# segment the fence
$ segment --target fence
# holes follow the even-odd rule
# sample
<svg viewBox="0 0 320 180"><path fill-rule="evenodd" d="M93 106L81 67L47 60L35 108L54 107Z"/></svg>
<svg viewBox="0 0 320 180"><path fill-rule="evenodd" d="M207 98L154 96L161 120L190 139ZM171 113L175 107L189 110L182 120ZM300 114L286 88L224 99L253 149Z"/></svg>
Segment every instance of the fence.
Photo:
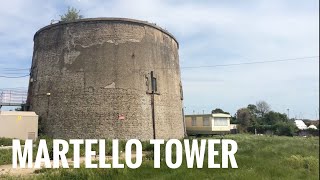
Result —
<svg viewBox="0 0 320 180"><path fill-rule="evenodd" d="M27 95L27 91L23 89L0 89L0 106L20 106L26 103Z"/></svg>

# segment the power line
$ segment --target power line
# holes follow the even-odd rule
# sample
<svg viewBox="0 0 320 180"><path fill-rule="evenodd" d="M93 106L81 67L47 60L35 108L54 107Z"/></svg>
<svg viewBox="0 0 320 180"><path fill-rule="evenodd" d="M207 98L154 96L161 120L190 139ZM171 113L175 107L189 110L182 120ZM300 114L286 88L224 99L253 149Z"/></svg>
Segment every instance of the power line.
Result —
<svg viewBox="0 0 320 180"><path fill-rule="evenodd" d="M30 68L1 68L4 70L30 70Z"/></svg>
<svg viewBox="0 0 320 180"><path fill-rule="evenodd" d="M29 73L28 75L18 76L6 76L0 75L0 78L21 78L29 76Z"/></svg>
<svg viewBox="0 0 320 180"><path fill-rule="evenodd" d="M3 90L24 90L28 88L29 87L11 87L9 88L0 88L1 92Z"/></svg>
<svg viewBox="0 0 320 180"><path fill-rule="evenodd" d="M0 78L21 78L29 76L29 73L25 71L29 70L28 71L31 69L27 68L2 68L1 71L4 72L0 74ZM11 75L17 75L15 76L9 76ZM20 74L24 74L20 76L19 76ZM1 75L2 74L4 75Z"/></svg>
<svg viewBox="0 0 320 180"><path fill-rule="evenodd" d="M181 67L181 69L189 69L202 68L206 68L223 67L233 66L246 65L258 64L271 63L279 62L292 61L305 60L309 60L315 58L319 58L319 56L305 56L307 57L302 57L285 59L281 59L265 61L244 62L240 63L226 64L208 65L204 66L193 66ZM30 75L16 76L10 76L0 75L0 78L20 78L29 76ZM30 70L25 68L18 69L20 68L14 69L16 68L3 68L8 71L23 70ZM157 69L172 69L170 68L154 68Z"/></svg>
<svg viewBox="0 0 320 180"><path fill-rule="evenodd" d="M185 67L181 67L181 69L187 69L198 68L202 68L219 67L233 66L244 65L258 64L271 63L279 62L292 61L305 60L309 59L310 60L312 58L317 58L320 56L309 56L307 57L292 58L288 59L280 59L276 60L262 61L246 62L241 63L225 64L210 65L202 66L193 66Z"/></svg>
<svg viewBox="0 0 320 180"><path fill-rule="evenodd" d="M3 73L6 75L26 75L26 72L5 72L7 73Z"/></svg>

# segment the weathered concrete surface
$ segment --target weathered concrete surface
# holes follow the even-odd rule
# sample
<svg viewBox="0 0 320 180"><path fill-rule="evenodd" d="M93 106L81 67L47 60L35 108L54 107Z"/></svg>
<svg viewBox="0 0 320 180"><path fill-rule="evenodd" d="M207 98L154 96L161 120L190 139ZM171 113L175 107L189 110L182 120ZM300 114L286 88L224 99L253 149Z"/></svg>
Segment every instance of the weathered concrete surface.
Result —
<svg viewBox="0 0 320 180"><path fill-rule="evenodd" d="M40 118L40 127L45 134L57 138L115 138L124 139L137 138L145 140L153 138L153 133L151 109L151 96L145 92L150 91L150 72L154 71L156 75L159 95L155 95L156 138L182 138L184 134L181 93L181 83L178 52L178 45L173 36L160 28L148 23L126 19L103 19L90 19L52 25L39 30L34 37L34 51L31 72L31 80L29 88L28 102L31 110L36 112ZM119 120L118 115L125 115L125 120Z"/></svg>

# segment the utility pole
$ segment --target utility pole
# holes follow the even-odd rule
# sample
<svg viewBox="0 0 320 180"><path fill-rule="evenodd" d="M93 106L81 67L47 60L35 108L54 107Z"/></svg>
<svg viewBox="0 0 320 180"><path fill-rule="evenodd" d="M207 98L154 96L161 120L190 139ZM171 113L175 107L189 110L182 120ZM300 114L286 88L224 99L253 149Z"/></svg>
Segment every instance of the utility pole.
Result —
<svg viewBox="0 0 320 180"><path fill-rule="evenodd" d="M289 111L289 107L287 110L288 119L290 120Z"/></svg>
<svg viewBox="0 0 320 180"><path fill-rule="evenodd" d="M155 104L154 95L157 94L155 95L159 95L161 94L157 93L157 80L155 76L154 77L154 73L152 70L150 74L151 88L151 92L148 92L146 93L151 95L151 114L152 118L153 134L153 139L156 139L156 133L155 116Z"/></svg>
<svg viewBox="0 0 320 180"><path fill-rule="evenodd" d="M152 114L153 130L153 138L156 139L155 123L155 115L154 100L155 86L156 84L154 82L154 74L152 70L151 73L151 85L152 89L151 96L151 100Z"/></svg>
<svg viewBox="0 0 320 180"><path fill-rule="evenodd" d="M154 94L152 90L151 97L151 102L152 116L153 131L153 139L156 139L155 123L155 115L154 100Z"/></svg>

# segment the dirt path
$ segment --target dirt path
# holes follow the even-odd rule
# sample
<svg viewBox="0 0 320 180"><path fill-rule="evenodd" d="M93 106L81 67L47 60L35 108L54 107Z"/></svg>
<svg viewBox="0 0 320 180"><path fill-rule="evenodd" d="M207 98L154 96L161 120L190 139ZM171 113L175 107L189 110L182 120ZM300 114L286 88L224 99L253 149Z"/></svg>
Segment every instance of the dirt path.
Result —
<svg viewBox="0 0 320 180"><path fill-rule="evenodd" d="M44 166L43 162L41 165L41 168L12 168L12 164L5 165L1 165L0 168L0 176L4 175L15 176L19 176L34 175L35 170L38 170L43 168ZM70 158L67 159L70 167L74 166L73 165L73 160ZM93 156L92 159L92 161L99 161L99 157L97 156ZM124 153L120 153L120 155L119 159L125 159L125 155ZM80 163L84 163L85 161L85 157L80 157ZM106 156L106 160L112 160L112 156ZM132 157L133 158L137 157L136 156L135 152L133 152ZM51 159L51 166L53 165L53 161ZM143 156L145 156L145 154L143 151Z"/></svg>
<svg viewBox="0 0 320 180"><path fill-rule="evenodd" d="M0 150L3 149L12 149L12 146L0 146ZM21 145L22 149L24 146L25 145Z"/></svg>

